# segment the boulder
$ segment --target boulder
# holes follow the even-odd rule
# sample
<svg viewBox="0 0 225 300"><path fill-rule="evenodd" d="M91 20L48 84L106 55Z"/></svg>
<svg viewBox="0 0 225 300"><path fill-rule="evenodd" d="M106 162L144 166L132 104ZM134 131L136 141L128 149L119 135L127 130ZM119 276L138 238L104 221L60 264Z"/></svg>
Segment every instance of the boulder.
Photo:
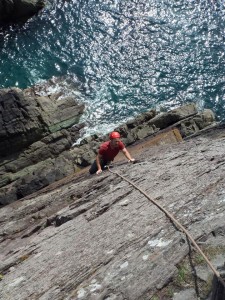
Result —
<svg viewBox="0 0 225 300"><path fill-rule="evenodd" d="M169 111L170 112L161 113L153 118L148 122L148 125L154 125L158 128L160 129L164 129L176 123L185 118L196 115L198 112L196 105L194 103L190 103L190 104L185 105L173 110Z"/></svg>

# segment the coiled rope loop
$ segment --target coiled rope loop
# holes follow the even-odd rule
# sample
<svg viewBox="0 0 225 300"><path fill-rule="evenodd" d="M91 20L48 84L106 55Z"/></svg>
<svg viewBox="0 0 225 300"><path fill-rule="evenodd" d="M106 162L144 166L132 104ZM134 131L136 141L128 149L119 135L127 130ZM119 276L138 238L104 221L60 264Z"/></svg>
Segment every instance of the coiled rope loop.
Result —
<svg viewBox="0 0 225 300"><path fill-rule="evenodd" d="M111 170L109 166L108 167L109 172L110 172L120 177L131 185L136 189L140 191L144 196L154 204L170 218L183 233L188 237L192 244L198 251L202 256L206 262L218 279L223 285L225 288L225 283L220 274L215 268L197 244L194 239L190 234L184 227L183 225L179 223L180 222L176 220L171 213L170 213L153 199L145 192L131 181L117 172Z"/></svg>

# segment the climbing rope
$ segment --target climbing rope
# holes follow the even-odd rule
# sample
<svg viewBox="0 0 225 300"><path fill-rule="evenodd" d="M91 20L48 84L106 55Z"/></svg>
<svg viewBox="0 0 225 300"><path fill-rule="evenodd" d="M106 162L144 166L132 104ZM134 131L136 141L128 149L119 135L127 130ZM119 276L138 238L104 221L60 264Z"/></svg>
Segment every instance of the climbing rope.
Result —
<svg viewBox="0 0 225 300"><path fill-rule="evenodd" d="M217 271L209 260L197 244L194 239L190 234L179 221L176 220L173 215L164 208L148 195L147 193L137 186L131 181L117 172L111 170L109 166L107 166L109 171L110 172L118 176L131 185L136 189L140 191L144 196L154 204L170 218L183 233L188 237L192 244L199 252L205 260L208 265L211 269L218 279L223 285L225 288L225 282L220 275L221 274Z"/></svg>

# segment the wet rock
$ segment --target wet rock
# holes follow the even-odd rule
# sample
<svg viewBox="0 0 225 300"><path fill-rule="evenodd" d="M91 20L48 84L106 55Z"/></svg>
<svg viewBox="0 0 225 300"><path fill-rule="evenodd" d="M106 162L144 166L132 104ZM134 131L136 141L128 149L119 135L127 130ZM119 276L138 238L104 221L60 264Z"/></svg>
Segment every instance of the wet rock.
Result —
<svg viewBox="0 0 225 300"><path fill-rule="evenodd" d="M172 125L173 124L174 124L181 120L186 118L197 114L198 112L195 104L194 103L190 103L192 104L185 105L169 112L159 114L148 122L149 125L153 125L153 124L158 128L163 129Z"/></svg>

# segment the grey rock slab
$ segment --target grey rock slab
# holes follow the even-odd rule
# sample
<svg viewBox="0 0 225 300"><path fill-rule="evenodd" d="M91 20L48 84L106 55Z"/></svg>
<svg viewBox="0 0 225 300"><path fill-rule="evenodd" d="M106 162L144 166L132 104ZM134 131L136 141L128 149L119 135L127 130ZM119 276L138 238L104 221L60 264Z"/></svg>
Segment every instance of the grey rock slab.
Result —
<svg viewBox="0 0 225 300"><path fill-rule="evenodd" d="M162 211L138 191L115 175L106 171L99 175L72 178L53 189L29 197L17 204L13 203L1 209L0 224L6 229L3 233L0 251L4 265L0 271L3 275L0 285L0 298L20 300L27 299L80 299L148 299L167 284L177 272L176 266L188 253L189 247L184 235L171 222ZM225 204L224 200L225 182L224 176L225 166L225 155L224 140L220 138L211 140L209 136L198 137L179 144L160 146L147 149L140 155L140 163L115 165L114 169L131 180L177 218L190 232L195 239L212 234L225 226ZM43 224L36 232L31 230L30 219L34 219L33 225ZM22 219L26 221L18 232L17 227ZM31 218L42 212L39 219Z"/></svg>
<svg viewBox="0 0 225 300"><path fill-rule="evenodd" d="M198 297L196 295L196 291L194 289L190 288L190 289L185 290L181 292L175 294L173 298L173 300L198 300Z"/></svg>
<svg viewBox="0 0 225 300"><path fill-rule="evenodd" d="M198 266L195 268L197 277L201 279L203 281L207 282L210 277L211 277L212 280L212 276L213 278L211 270L206 266Z"/></svg>

